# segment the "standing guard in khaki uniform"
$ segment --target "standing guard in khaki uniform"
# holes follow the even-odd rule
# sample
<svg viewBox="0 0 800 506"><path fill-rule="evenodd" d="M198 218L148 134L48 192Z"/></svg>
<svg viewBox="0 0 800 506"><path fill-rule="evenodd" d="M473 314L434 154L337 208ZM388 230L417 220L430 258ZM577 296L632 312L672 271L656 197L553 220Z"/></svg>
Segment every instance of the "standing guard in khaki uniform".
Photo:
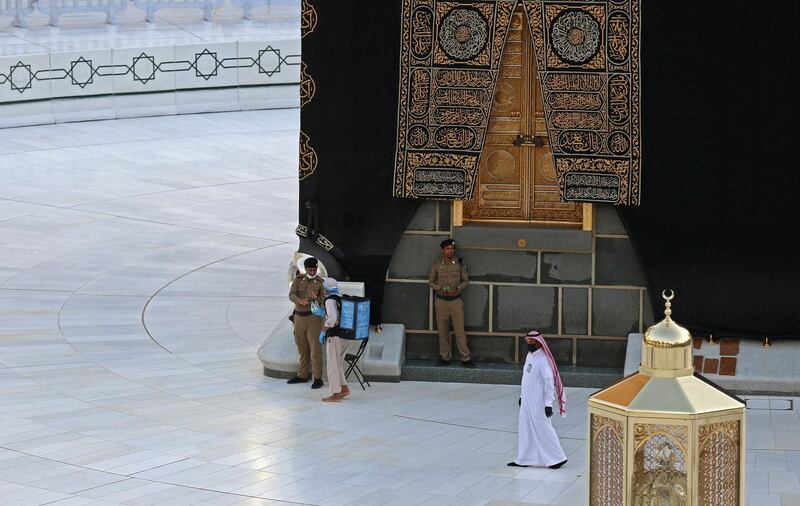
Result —
<svg viewBox="0 0 800 506"><path fill-rule="evenodd" d="M435 292L435 307L436 319L439 337L439 350L440 358L435 365L446 365L450 363L451 354L450 323L452 321L457 347L463 367L473 368L474 364L470 359L470 354L464 330L464 312L461 294L468 284L468 276L462 260L455 258L455 242L451 239L447 239L441 242L442 256L433 261L429 277L429 284Z"/></svg>
<svg viewBox="0 0 800 506"><path fill-rule="evenodd" d="M313 376L312 390L323 387L322 374L323 365L322 358L322 352L319 337L323 324L323 319L313 314L311 310L311 303L315 300L324 307L324 298L323 279L317 276L318 262L316 258L310 257L303 262L307 274L296 276L290 288L289 299L296 305L293 313L294 331L294 336L299 355L299 365L297 374L286 382L290 384L307 382L309 378L309 354Z"/></svg>

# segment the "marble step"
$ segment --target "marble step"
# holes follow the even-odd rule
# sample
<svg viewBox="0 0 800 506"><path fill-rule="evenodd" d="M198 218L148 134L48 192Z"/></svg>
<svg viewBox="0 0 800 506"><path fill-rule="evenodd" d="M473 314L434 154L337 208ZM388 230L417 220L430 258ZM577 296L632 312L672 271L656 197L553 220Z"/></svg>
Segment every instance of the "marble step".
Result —
<svg viewBox="0 0 800 506"><path fill-rule="evenodd" d="M529 226L492 224L470 224L465 226L453 228L453 237L459 247L508 250L516 251L530 249L556 251L591 252L592 248L592 232L568 228L538 228Z"/></svg>
<svg viewBox="0 0 800 506"><path fill-rule="evenodd" d="M428 360L406 360L402 368L401 381L427 381L496 384L519 384L521 379L521 364L475 362L476 367L472 369L464 368L459 361L455 360L446 366L436 366L434 361ZM574 387L603 388L617 381L623 377L621 368L607 368L572 366L560 366L559 371L565 386Z"/></svg>

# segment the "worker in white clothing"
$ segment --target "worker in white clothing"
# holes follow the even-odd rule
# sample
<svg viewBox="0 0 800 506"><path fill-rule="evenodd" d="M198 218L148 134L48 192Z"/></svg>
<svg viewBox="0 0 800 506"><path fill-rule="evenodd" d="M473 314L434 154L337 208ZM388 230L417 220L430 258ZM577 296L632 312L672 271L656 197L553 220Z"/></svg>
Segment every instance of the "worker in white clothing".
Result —
<svg viewBox="0 0 800 506"><path fill-rule="evenodd" d="M351 393L347 385L345 376L344 359L348 345L348 340L339 337L339 320L341 308L341 298L338 290L337 281L333 278L325 278L323 284L325 292L325 303L326 315L320 336L320 341L326 349L328 383L330 387L331 395L322 399L323 402L339 402Z"/></svg>
<svg viewBox="0 0 800 506"><path fill-rule="evenodd" d="M520 401L518 435L518 457L507 465L514 467L540 466L556 469L564 465L567 459L550 419L553 414L553 403L558 400L560 415L565 416L565 393L555 361L543 337L535 330L528 333L525 339L528 346L528 352L523 370Z"/></svg>

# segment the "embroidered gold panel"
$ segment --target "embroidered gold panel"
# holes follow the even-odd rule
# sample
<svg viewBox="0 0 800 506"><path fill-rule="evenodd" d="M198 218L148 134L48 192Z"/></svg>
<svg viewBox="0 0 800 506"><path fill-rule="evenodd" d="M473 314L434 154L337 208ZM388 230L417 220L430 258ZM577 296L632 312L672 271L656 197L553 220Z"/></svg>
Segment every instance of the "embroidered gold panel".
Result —
<svg viewBox="0 0 800 506"><path fill-rule="evenodd" d="M314 31L317 24L317 13L313 6L309 2L309 0L302 0L301 13L301 38L303 38Z"/></svg>
<svg viewBox="0 0 800 506"><path fill-rule="evenodd" d="M624 429L621 421L595 414L591 414L591 425L590 486L590 506L624 506L623 483L625 478L624 459Z"/></svg>
<svg viewBox="0 0 800 506"><path fill-rule="evenodd" d="M699 426L698 442L699 454L698 485L698 500L700 506L735 506L739 505L740 461L740 422L736 420L712 423Z"/></svg>
<svg viewBox="0 0 800 506"><path fill-rule="evenodd" d="M398 127L398 139L394 183L394 195L403 197L445 199L469 199L472 195L480 155L484 144L497 72L516 0L478 1L403 0Z"/></svg>
<svg viewBox="0 0 800 506"><path fill-rule="evenodd" d="M301 181L314 173L317 166L318 158L315 149L311 146L309 137L301 129L300 133L299 144L299 180Z"/></svg>
<svg viewBox="0 0 800 506"><path fill-rule="evenodd" d="M538 0L487 0L481 1L403 0L397 144L393 194L400 197L467 200L473 197L479 162L486 140L490 111L512 13L518 1L524 4L535 51L548 137L562 200L639 205L640 140L639 119L639 0L610 0L571 2Z"/></svg>
<svg viewBox="0 0 800 506"><path fill-rule="evenodd" d="M308 71L307 65L303 62L301 62L301 77L300 90L301 108L310 102L313 98L316 92L316 84L313 78Z"/></svg>

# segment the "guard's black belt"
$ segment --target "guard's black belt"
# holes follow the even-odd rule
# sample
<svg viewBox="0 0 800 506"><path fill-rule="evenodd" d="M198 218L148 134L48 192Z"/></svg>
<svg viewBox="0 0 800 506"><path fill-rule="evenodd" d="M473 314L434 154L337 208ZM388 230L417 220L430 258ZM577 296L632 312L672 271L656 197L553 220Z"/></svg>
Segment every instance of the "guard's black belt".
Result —
<svg viewBox="0 0 800 506"><path fill-rule="evenodd" d="M436 293L436 297L443 300L447 301L451 301L456 300L461 298L461 295L448 296L437 294Z"/></svg>
<svg viewBox="0 0 800 506"><path fill-rule="evenodd" d="M308 316L312 314L312 312L310 311L299 311L295 310L294 313L295 316Z"/></svg>

